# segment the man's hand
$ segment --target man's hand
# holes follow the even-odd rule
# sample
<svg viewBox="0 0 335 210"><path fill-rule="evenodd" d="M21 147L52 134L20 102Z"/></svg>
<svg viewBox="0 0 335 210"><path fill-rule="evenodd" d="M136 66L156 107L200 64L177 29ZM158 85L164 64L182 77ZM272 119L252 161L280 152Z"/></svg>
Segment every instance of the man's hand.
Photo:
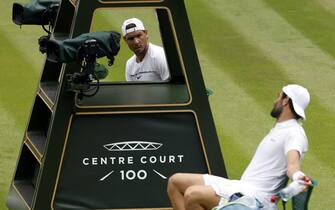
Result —
<svg viewBox="0 0 335 210"><path fill-rule="evenodd" d="M292 180L295 181L299 181L299 180L305 185L305 189L302 191L306 192L309 186L312 186L312 182L311 178L307 176L301 171L296 171L292 176Z"/></svg>

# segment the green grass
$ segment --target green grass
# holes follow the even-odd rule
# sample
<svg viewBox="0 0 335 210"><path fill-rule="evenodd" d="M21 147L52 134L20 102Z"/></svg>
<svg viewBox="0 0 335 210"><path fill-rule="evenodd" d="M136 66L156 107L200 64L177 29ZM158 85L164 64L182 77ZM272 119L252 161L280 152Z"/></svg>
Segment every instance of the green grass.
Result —
<svg viewBox="0 0 335 210"><path fill-rule="evenodd" d="M303 164L306 173L320 181L314 192L310 204L310 209L334 209L334 183L327 181L334 177L334 158L331 154L334 150L334 103L335 66L334 59L331 53L335 48L333 35L335 31L333 23L335 18L321 7L311 8L320 1L264 1L247 1L239 0L222 2L218 0L211 1L209 5L205 1L193 0L187 2L192 27L206 83L208 87L214 90L214 96L210 99L223 153L227 164L228 172L231 178L239 178L258 143L272 125L270 121L269 113L275 93L284 84L291 82L302 84L309 88L312 96L312 101L307 111L308 120L304 123L309 140L310 148ZM304 11L310 11L307 19ZM321 23L316 24L315 18ZM306 5L306 2L314 2ZM294 6L294 11L290 10ZM200 25L207 27L198 27Z"/></svg>
<svg viewBox="0 0 335 210"><path fill-rule="evenodd" d="M36 38L41 30L39 27L23 27L21 30L11 22L11 1L0 1L0 7L2 11L0 14L0 37L1 41L0 48L1 79L0 86L0 177L0 209L6 209L5 204L9 187L13 174L17 158L24 132L38 82L39 72L42 68L43 58L38 51L38 47Z"/></svg>
<svg viewBox="0 0 335 210"><path fill-rule="evenodd" d="M319 185L315 188L310 204L310 210L335 210L334 200L335 184L332 180L335 175L335 158L332 154L335 150L335 40L335 3L331 0L302 0L298 1L256 0L236 0L232 1L212 0L186 0L186 5L206 85L215 92L210 98L210 102L228 173L230 178L238 179L251 158L259 142L272 126L274 121L269 114L276 94L285 83L298 83L307 87L311 92L312 100L307 112L308 120L303 124L309 139L309 150L303 162L303 168L306 173L319 181ZM0 103L0 210L6 209L5 204L7 194L38 82L44 59L38 52L37 38L44 33L41 28L33 26L24 26L20 29L11 22L11 0L1 0L0 5L2 12L0 16L0 60L1 68ZM104 10L96 14L91 31L118 29L127 14L122 12ZM131 54L121 39L122 48L113 65L108 80L123 80L124 62ZM161 44L152 13L137 11L128 13L140 17L150 28L149 34L151 42ZM105 64L105 60L100 61Z"/></svg>

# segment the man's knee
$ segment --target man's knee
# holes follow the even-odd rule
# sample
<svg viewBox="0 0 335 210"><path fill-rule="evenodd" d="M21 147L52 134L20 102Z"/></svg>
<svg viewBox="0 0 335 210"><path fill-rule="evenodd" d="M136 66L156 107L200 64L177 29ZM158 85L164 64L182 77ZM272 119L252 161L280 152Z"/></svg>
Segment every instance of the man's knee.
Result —
<svg viewBox="0 0 335 210"><path fill-rule="evenodd" d="M177 191L184 195L185 190L191 186L196 185L204 185L203 176L202 174L181 173L176 173L169 178L168 182L167 191L169 195L174 193Z"/></svg>
<svg viewBox="0 0 335 210"><path fill-rule="evenodd" d="M169 178L168 183L175 184L177 184L183 180L185 176L185 174L181 173L176 173L174 174L170 177Z"/></svg>
<svg viewBox="0 0 335 210"><path fill-rule="evenodd" d="M178 187L182 181L182 177L183 177L182 173L177 173L173 174L170 178L169 176L168 182L168 186L167 188L168 192L176 188L178 188Z"/></svg>

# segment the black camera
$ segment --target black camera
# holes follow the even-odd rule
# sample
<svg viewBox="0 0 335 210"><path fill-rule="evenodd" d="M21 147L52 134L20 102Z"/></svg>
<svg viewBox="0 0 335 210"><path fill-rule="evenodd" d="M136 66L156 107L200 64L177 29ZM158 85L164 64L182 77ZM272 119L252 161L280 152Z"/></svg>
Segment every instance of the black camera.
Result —
<svg viewBox="0 0 335 210"><path fill-rule="evenodd" d="M80 93L78 98L94 96L98 92L100 85L99 81L108 75L108 70L104 66L97 63L95 59L106 56L108 57L110 66L119 50L119 39L120 37L118 33L110 32L97 32L93 33L83 34L77 38L66 40L55 45L56 42L49 41L47 44L47 51L48 59L52 59L54 61L70 62L74 60L80 63L81 71L66 75L67 77L67 81L68 91ZM96 84L91 82L96 81Z"/></svg>
<svg viewBox="0 0 335 210"><path fill-rule="evenodd" d="M97 58L99 53L101 53L100 50L97 40L93 39L88 39L90 40L86 40L83 45L79 47L77 54L79 62L80 61L82 61L84 71L90 81L92 81L98 79L95 73L96 58Z"/></svg>
<svg viewBox="0 0 335 210"><path fill-rule="evenodd" d="M79 60L83 56L82 54L88 50L88 46L90 46L90 51L95 52L97 58L106 56L109 60L110 65L112 65L115 57L119 51L120 47L120 34L116 32L110 32L97 32L85 33L80 35L76 37L63 40L47 39L42 40L42 45L39 46L46 50L48 60L54 62L67 63ZM90 40L95 40L97 43L90 43L89 39Z"/></svg>
<svg viewBox="0 0 335 210"><path fill-rule="evenodd" d="M57 14L61 0L34 0L30 3L26 4L15 3L13 4L12 13L12 19L15 24L20 25L49 25L53 26L55 22Z"/></svg>

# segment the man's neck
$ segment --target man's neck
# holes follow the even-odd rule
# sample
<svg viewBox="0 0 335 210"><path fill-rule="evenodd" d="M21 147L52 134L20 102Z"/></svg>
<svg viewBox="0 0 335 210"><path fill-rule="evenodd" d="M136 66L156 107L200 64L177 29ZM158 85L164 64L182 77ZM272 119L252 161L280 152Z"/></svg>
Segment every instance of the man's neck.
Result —
<svg viewBox="0 0 335 210"><path fill-rule="evenodd" d="M288 120L295 119L294 115L288 114L281 114L277 119L277 123L283 122Z"/></svg>

